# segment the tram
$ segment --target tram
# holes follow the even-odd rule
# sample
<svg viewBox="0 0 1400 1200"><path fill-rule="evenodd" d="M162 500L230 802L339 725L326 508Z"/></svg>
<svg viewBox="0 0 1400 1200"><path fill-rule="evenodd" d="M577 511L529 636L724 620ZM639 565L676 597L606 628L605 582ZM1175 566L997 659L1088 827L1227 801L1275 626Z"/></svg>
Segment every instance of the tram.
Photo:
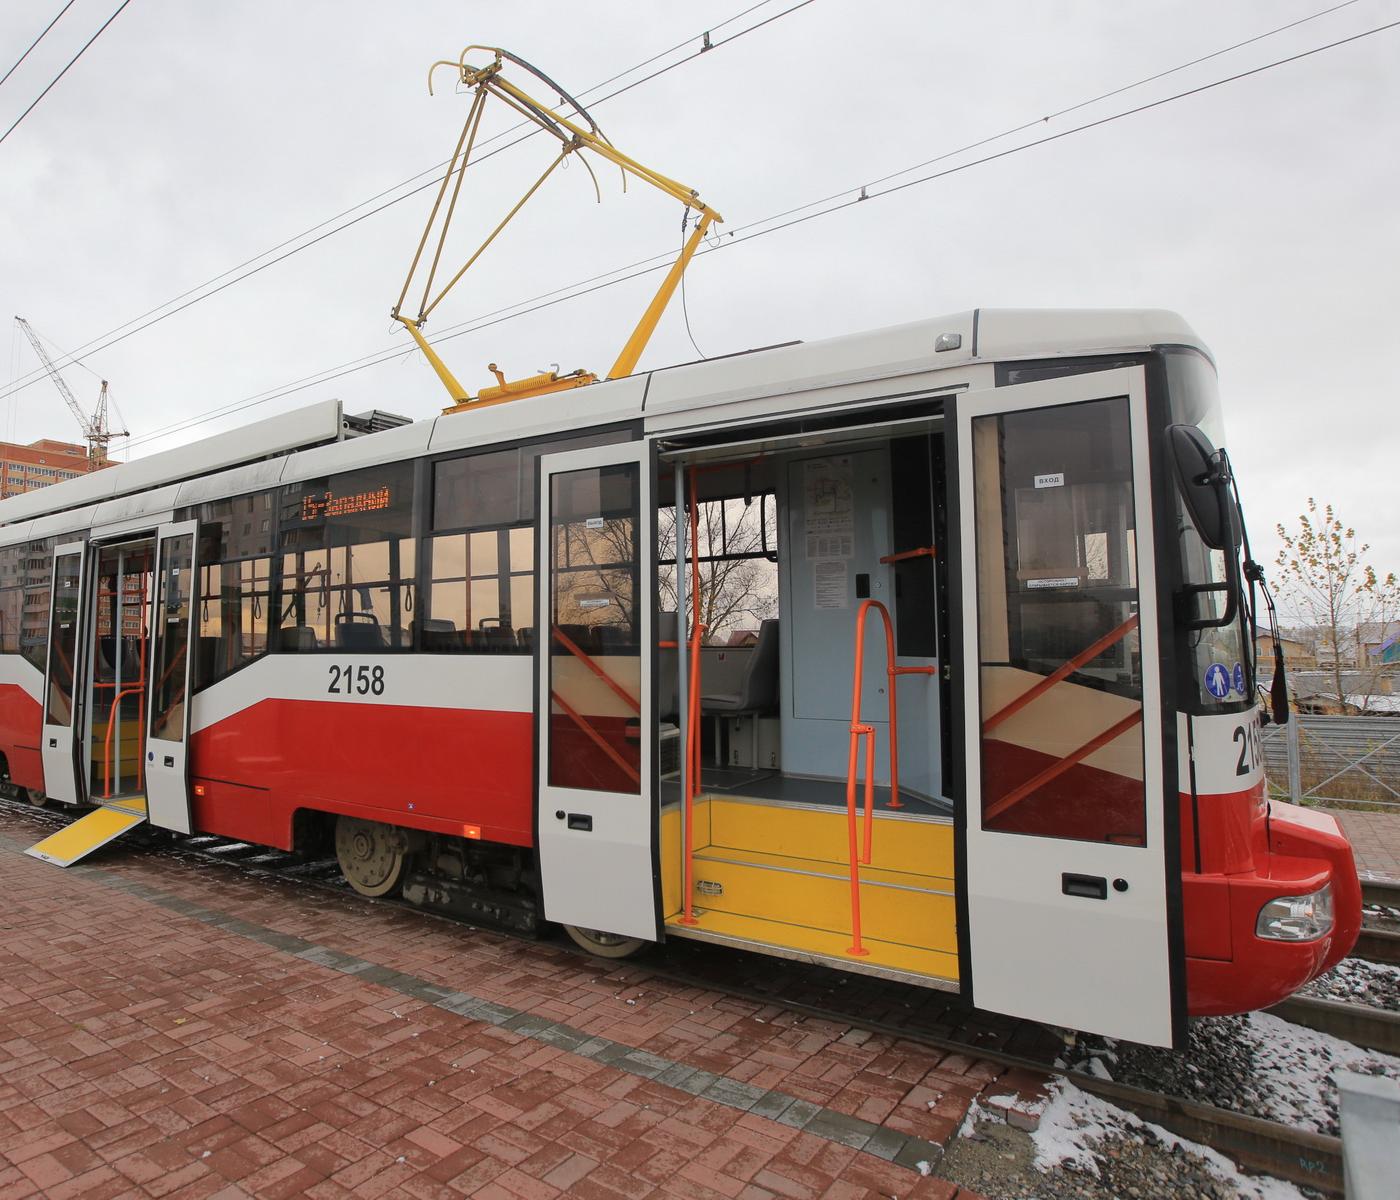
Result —
<svg viewBox="0 0 1400 1200"><path fill-rule="evenodd" d="M408 421L378 412L355 418L329 400L223 435L0 502L0 763L11 789L89 812L30 852L65 866L140 823L320 854L333 846L351 886L525 933L558 924L594 953L619 957L671 938L692 938L943 989L985 1009L1146 1043L1180 1044L1187 1015L1239 1012L1272 1004L1335 964L1357 938L1361 896L1349 845L1330 816L1267 798L1260 758L1250 612L1211 354L1182 319L1164 311L975 311L830 340L786 345Z"/></svg>

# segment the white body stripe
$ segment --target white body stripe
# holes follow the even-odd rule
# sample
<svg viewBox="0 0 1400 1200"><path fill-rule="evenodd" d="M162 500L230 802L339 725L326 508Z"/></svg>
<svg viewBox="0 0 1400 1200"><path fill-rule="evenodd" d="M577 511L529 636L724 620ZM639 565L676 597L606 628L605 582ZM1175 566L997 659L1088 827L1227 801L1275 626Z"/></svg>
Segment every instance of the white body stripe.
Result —
<svg viewBox="0 0 1400 1200"><path fill-rule="evenodd" d="M268 699L528 713L533 711L532 655L503 655L356 654L349 652L268 654L194 695L191 729L197 733ZM371 679L376 669L383 669L383 694L359 693L354 685L362 667ZM333 668L350 668L351 693L329 691Z"/></svg>

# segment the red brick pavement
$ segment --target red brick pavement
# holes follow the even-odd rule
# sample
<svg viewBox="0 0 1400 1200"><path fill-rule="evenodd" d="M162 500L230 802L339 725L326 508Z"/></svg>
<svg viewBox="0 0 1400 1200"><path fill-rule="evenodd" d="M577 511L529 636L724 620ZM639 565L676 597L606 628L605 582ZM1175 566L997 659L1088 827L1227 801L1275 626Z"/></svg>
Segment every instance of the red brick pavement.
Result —
<svg viewBox="0 0 1400 1200"><path fill-rule="evenodd" d="M490 1023L473 1020L352 973L314 962L121 889L141 886L288 935L670 1059L939 1143L954 1132L972 1098L998 1074L990 1064L678 985L545 945L478 932L419 914L167 855L113 848L98 856L97 869L64 871L18 854L35 830L23 817L0 813L5 902L0 924L0 1199L85 1197L482 1197L523 1200L565 1195L591 1200L902 1197L972 1197L954 1185L775 1119L715 1102Z"/></svg>
<svg viewBox="0 0 1400 1200"><path fill-rule="evenodd" d="M1338 820L1352 845L1358 869L1363 874L1400 881L1400 812L1378 812L1336 809L1328 811Z"/></svg>

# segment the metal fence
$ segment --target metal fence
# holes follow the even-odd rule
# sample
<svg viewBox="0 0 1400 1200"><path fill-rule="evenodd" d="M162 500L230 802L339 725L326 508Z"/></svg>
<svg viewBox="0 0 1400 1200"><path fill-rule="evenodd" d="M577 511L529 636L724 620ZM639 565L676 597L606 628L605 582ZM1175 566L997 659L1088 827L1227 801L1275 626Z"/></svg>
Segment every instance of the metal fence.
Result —
<svg viewBox="0 0 1400 1200"><path fill-rule="evenodd" d="M1267 725L1262 730L1262 749L1270 793L1297 802L1400 810L1400 717L1316 716L1293 713L1287 726Z"/></svg>

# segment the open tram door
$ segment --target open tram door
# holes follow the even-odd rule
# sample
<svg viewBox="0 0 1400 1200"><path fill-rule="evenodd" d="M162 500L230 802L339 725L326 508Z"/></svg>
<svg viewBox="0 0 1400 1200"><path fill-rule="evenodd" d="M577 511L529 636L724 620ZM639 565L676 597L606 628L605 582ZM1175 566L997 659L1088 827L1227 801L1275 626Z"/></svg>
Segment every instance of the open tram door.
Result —
<svg viewBox="0 0 1400 1200"><path fill-rule="evenodd" d="M1006 386L960 396L953 402L956 454L952 484L960 543L954 549L955 601L960 607L963 771L957 799L962 971L965 994L980 1008L1144 1043L1170 1046L1184 1039L1184 963L1181 957L1175 763L1164 755L1164 712L1146 386L1141 366Z"/></svg>
<svg viewBox="0 0 1400 1200"><path fill-rule="evenodd" d="M653 761L654 705L652 695L654 585L652 467L646 443L630 442L541 457L538 621L536 638L538 742L536 825L544 914L601 953L623 949L627 939L657 940L660 931L656 783Z"/></svg>
<svg viewBox="0 0 1400 1200"><path fill-rule="evenodd" d="M198 521L162 524L156 536L155 580L148 671L150 694L147 707L146 784L150 824L183 833L192 833L188 754L190 715L190 653L196 609L193 601L197 565Z"/></svg>
<svg viewBox="0 0 1400 1200"><path fill-rule="evenodd" d="M45 791L49 797L71 805L87 802L86 774L80 765L78 751L83 742L82 731L79 657L89 639L83 601L87 550L85 541L56 545L53 552L48 649L44 693L44 718L41 747Z"/></svg>

